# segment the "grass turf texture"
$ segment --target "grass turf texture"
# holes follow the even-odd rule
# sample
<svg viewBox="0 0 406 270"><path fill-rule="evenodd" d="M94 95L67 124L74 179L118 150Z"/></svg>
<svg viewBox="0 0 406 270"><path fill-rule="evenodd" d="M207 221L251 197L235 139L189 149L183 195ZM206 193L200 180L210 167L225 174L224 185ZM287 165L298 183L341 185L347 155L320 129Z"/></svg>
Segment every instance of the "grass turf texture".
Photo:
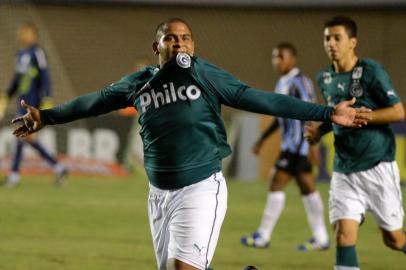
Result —
<svg viewBox="0 0 406 270"><path fill-rule="evenodd" d="M14 189L0 188L0 270L81 270L156 269L147 216L147 208L146 204L148 184L140 173L126 178L117 179L98 177L70 177L69 182L62 188L54 188L51 177L23 177L21 185ZM307 253L300 253L295 250L297 244L309 238L310 234L301 200L296 187L292 183L287 190L287 201L285 209L274 232L270 248L258 250L245 247L239 243L240 236L252 232L258 225L265 201L267 184L258 182L253 183L228 181L229 193L229 207L212 265L215 270L241 270L247 265L256 265L260 270L299 269L331 269L334 262L334 242L330 251ZM358 254L362 269L375 270L405 269L406 258L404 254L387 249L382 243L380 234L371 216L367 214L367 219L360 231ZM320 184L319 188L326 204L328 184ZM329 227L330 237L333 231Z"/></svg>

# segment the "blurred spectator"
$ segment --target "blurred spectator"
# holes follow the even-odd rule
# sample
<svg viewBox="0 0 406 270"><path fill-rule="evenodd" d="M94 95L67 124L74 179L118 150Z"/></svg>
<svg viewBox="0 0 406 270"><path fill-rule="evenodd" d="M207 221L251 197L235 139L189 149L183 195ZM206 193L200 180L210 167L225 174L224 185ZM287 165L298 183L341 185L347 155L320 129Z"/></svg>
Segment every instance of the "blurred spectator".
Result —
<svg viewBox="0 0 406 270"><path fill-rule="evenodd" d="M20 46L16 61L15 74L6 93L2 95L0 105L0 120L3 119L10 98L16 95L18 96L17 101L17 115L24 115L26 111L19 106L21 100L25 100L31 104L45 108L52 106L51 97L51 87L47 61L44 50L38 44L38 28L32 23L25 22L19 27L17 33L17 39ZM58 163L57 159L44 148L37 140L36 135L33 134L23 139L17 139L16 148L13 159L11 171L6 178L3 184L8 187L14 187L20 182L20 169L23 156L23 149L25 144L31 145L40 155L44 159L52 166L55 174L55 184L60 185L67 174L67 169L62 165Z"/></svg>

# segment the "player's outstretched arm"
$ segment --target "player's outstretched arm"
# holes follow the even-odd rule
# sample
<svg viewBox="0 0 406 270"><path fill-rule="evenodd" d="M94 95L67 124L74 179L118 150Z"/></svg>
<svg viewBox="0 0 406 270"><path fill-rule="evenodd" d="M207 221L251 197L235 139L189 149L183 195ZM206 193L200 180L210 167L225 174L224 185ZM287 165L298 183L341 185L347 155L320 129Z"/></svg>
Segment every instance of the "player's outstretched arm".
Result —
<svg viewBox="0 0 406 270"><path fill-rule="evenodd" d="M295 119L307 121L313 121L332 122L339 125L347 127L361 127L362 125L366 125L370 117L371 110L366 108L354 108L351 106L355 104L355 97L351 100L342 102L333 108L328 106L302 101L294 97L268 92L252 88L247 88L239 97L237 104L233 104L237 108L252 112L277 116L279 117Z"/></svg>
<svg viewBox="0 0 406 270"><path fill-rule="evenodd" d="M18 124L17 128L14 129L13 134L17 137L25 137L40 130L43 126L41 122L40 115L40 113L38 109L28 104L23 100L21 102L21 106L28 111L25 115L16 118L12 120L13 125L14 123Z"/></svg>

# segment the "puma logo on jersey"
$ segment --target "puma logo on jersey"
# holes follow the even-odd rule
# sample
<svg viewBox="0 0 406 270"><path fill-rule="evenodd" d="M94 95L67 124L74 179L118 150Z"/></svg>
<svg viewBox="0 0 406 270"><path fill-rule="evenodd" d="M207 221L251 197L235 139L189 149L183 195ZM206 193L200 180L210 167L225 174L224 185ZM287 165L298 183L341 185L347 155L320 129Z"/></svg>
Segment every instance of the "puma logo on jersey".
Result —
<svg viewBox="0 0 406 270"><path fill-rule="evenodd" d="M396 94L394 90L392 89L388 91L387 92L387 96L395 96L396 98Z"/></svg>
<svg viewBox="0 0 406 270"><path fill-rule="evenodd" d="M163 85L163 91L156 91L152 89L147 92L142 93L139 98L140 98L140 104L142 109L142 113L146 112L148 106L153 105L155 109L167 104L178 101L179 100L184 101L189 100L193 101L197 99L201 96L201 91L198 87L194 85L184 86L185 85L180 86L176 89L173 82L170 82L168 87L168 83ZM141 90L143 92L145 87L150 87L148 83Z"/></svg>
<svg viewBox="0 0 406 270"><path fill-rule="evenodd" d="M337 86L340 90L344 92L345 90L345 83L338 83Z"/></svg>

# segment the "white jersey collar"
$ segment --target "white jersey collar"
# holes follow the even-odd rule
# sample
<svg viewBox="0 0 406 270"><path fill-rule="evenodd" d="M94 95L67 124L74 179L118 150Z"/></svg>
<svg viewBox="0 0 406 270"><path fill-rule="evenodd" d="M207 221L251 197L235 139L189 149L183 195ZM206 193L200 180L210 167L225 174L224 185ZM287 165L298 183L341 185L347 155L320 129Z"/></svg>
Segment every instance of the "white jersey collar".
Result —
<svg viewBox="0 0 406 270"><path fill-rule="evenodd" d="M299 68L295 67L288 72L288 73L281 77L280 76L280 81L283 82L289 81L290 80L294 77L298 75L300 72Z"/></svg>

